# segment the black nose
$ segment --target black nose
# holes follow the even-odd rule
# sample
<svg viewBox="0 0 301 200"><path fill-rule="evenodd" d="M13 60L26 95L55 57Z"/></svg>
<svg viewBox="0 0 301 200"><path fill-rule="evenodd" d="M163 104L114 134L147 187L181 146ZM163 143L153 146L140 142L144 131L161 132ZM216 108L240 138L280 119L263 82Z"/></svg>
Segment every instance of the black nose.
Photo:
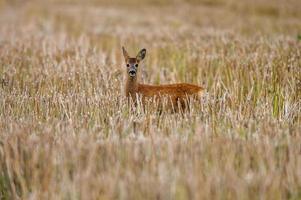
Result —
<svg viewBox="0 0 301 200"><path fill-rule="evenodd" d="M132 70L130 70L129 73L130 76L134 76L136 73L136 71Z"/></svg>

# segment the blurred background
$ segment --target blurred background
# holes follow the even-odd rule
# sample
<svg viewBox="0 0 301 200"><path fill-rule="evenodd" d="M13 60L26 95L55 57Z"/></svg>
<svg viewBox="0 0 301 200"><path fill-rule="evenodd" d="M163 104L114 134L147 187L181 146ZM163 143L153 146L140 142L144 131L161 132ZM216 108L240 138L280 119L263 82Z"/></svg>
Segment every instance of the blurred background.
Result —
<svg viewBox="0 0 301 200"><path fill-rule="evenodd" d="M97 46L101 38L108 39L107 43L120 41L131 40L127 43L137 40L141 43L149 43L153 40L175 39L176 38L184 40L193 39L197 39L216 34L237 34L247 36L252 36L260 34L266 34L272 36L281 34L296 37L300 28L300 13L301 3L297 0L256 0L252 1L242 0L148 0L141 1L137 0L86 0L45 0L41 1L35 0L1 0L1 25L2 32L9 29L13 29L12 33L17 34L23 31L29 36L35 34L45 34L45 35L65 33L71 38L86 34Z"/></svg>

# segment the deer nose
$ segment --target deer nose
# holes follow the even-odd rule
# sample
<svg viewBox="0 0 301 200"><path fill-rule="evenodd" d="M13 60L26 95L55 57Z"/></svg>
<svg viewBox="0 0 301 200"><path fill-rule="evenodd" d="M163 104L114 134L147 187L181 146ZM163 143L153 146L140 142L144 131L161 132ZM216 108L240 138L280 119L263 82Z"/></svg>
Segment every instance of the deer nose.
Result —
<svg viewBox="0 0 301 200"><path fill-rule="evenodd" d="M129 75L133 77L134 75L135 77L136 71L134 70L130 70L129 73Z"/></svg>

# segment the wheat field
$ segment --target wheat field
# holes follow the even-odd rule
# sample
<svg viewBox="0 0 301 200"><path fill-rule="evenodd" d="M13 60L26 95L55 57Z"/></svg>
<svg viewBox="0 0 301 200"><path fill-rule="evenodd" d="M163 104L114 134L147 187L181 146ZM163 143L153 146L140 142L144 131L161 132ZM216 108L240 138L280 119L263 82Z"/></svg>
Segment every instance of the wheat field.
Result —
<svg viewBox="0 0 301 200"><path fill-rule="evenodd" d="M39 0L18 1L0 0L0 199L28 199L32 200L49 199L75 200L86 199L127 199L131 200L142 199L182 200L191 199L284 199L297 200L301 198L301 0L257 0L253 1L241 0L111 0ZM201 85L205 90L200 101L193 103L191 111L183 114L163 112L159 114L153 109L130 108L123 92L125 71L121 48L123 44L134 57L141 48L147 48L146 58L139 70L140 82L151 84L160 84L186 82Z"/></svg>

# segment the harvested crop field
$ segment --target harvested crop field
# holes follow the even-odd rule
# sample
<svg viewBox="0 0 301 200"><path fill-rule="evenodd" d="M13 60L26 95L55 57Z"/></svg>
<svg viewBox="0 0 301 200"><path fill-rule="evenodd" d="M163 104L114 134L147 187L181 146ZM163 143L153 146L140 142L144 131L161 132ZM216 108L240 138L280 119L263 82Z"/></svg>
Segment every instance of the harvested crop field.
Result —
<svg viewBox="0 0 301 200"><path fill-rule="evenodd" d="M143 1L133 0L46 0L10 1L0 0L0 199L62 199L66 200L95 199L170 199L174 200L197 199L301 199L301 1L245 0L147 0ZM140 82L156 85L183 82L198 84L205 88L201 100L193 103L190 112L183 113L157 112L153 108L145 109L138 107L131 111L124 94L125 66L121 46L126 47L131 55L135 56L140 49L147 48L146 57L139 69Z"/></svg>

